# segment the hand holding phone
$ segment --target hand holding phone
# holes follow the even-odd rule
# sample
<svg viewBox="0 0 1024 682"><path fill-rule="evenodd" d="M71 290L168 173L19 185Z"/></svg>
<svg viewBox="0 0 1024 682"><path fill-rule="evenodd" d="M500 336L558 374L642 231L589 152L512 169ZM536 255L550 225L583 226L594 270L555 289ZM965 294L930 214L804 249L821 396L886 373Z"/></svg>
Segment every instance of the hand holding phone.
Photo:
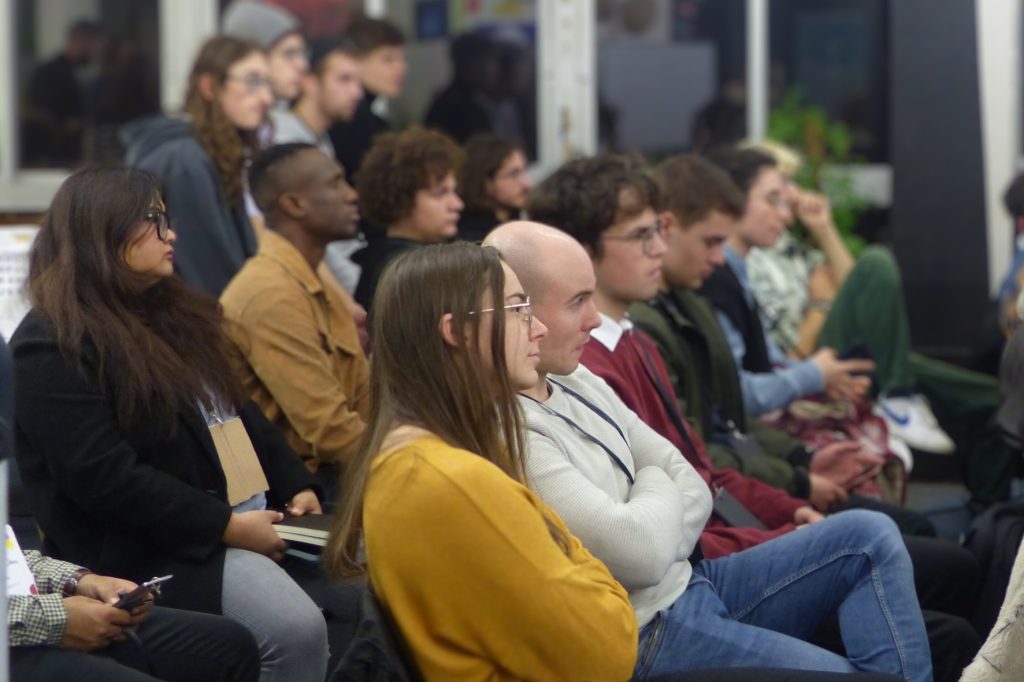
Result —
<svg viewBox="0 0 1024 682"><path fill-rule="evenodd" d="M131 591L121 595L117 602L112 605L116 608L131 611L144 603L155 590L158 594L161 584L173 578L173 574L161 577L156 577L140 585Z"/></svg>

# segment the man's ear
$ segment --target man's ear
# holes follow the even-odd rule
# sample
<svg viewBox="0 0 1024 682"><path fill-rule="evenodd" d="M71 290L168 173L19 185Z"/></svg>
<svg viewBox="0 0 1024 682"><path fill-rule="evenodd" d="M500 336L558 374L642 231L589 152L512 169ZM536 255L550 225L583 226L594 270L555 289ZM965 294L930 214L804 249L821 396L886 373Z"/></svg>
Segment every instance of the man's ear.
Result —
<svg viewBox="0 0 1024 682"><path fill-rule="evenodd" d="M670 227L682 228L674 213L667 210L661 212L658 216L659 222L664 232Z"/></svg>
<svg viewBox="0 0 1024 682"><path fill-rule="evenodd" d="M278 205L279 209L282 213L290 218L297 219L304 217L307 213L305 202L299 194L294 192L285 192L278 198Z"/></svg>
<svg viewBox="0 0 1024 682"><path fill-rule="evenodd" d="M214 75L210 73L204 73L199 75L197 83L197 87L200 95L207 101L212 101L215 99L217 88L216 80Z"/></svg>

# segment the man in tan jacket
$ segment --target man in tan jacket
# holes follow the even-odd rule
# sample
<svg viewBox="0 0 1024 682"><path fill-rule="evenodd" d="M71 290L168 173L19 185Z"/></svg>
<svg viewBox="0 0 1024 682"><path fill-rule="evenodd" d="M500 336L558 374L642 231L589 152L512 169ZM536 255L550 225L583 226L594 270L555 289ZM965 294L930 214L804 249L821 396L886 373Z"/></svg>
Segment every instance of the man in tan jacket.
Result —
<svg viewBox="0 0 1024 682"><path fill-rule="evenodd" d="M270 420L283 430L289 443L324 485L328 500L333 498L340 466L353 455L365 427L369 406L369 368L352 315L335 290L320 279L316 272L329 242L354 236L358 221L357 194L347 182L342 168L312 144L294 143L269 148L256 158L249 171L250 191L265 217L267 227L256 256L249 260L220 297L230 334L243 359L241 374L245 389Z"/></svg>

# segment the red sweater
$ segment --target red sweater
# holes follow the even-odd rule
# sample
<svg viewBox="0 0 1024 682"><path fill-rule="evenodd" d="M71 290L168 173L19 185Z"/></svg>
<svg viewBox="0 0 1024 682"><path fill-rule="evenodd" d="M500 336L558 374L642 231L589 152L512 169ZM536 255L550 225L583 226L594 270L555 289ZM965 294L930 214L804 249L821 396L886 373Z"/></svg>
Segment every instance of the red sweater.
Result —
<svg viewBox="0 0 1024 682"><path fill-rule="evenodd" d="M756 545L794 529L793 518L796 509L807 505L806 501L796 499L781 490L727 468L714 468L705 451L705 446L683 417L679 419L688 433L681 434L666 409L655 385L645 370L648 357L659 382L677 403L664 363L652 341L640 330L625 331L614 352L593 338L585 345L581 360L586 367L606 381L629 408L654 430L673 443L712 488L724 488L765 524L770 530L730 527L714 513L710 518L701 537L701 548L707 559L724 556Z"/></svg>

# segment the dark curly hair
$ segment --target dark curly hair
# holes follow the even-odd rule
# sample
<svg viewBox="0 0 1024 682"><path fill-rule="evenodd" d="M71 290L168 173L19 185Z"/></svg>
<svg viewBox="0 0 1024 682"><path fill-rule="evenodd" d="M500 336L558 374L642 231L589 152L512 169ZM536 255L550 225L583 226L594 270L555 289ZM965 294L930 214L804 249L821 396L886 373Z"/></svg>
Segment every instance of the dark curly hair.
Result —
<svg viewBox="0 0 1024 682"><path fill-rule="evenodd" d="M487 192L486 186L487 180L492 180L505 161L516 151L523 152L523 147L518 141L495 134L478 134L469 139L464 146L465 160L459 169L458 178L459 194L464 203L466 212L492 213L498 208L493 199Z"/></svg>
<svg viewBox="0 0 1024 682"><path fill-rule="evenodd" d="M641 161L635 156L606 154L567 162L533 190L527 211L531 219L565 231L591 250L592 255L599 257L602 253L600 238L603 232L619 222L633 218L648 208L658 210L661 201L657 185L646 172Z"/></svg>
<svg viewBox="0 0 1024 682"><path fill-rule="evenodd" d="M417 127L413 127L400 132L385 133L376 137L360 168L356 189L360 198L360 208L364 216L375 228L383 230L409 216L413 212L416 192L439 183L449 174L457 171L463 159L463 153L456 143L442 133Z"/></svg>
<svg viewBox="0 0 1024 682"><path fill-rule="evenodd" d="M211 38L202 46L192 68L186 93L183 110L191 117L193 130L199 143L217 168L226 198L232 203L242 196L242 175L247 156L257 145L256 132L241 132L232 124L217 102L206 99L200 91L199 83L202 75L212 75L219 89L224 86L229 70L232 65L254 53L263 53L258 44L224 35Z"/></svg>

